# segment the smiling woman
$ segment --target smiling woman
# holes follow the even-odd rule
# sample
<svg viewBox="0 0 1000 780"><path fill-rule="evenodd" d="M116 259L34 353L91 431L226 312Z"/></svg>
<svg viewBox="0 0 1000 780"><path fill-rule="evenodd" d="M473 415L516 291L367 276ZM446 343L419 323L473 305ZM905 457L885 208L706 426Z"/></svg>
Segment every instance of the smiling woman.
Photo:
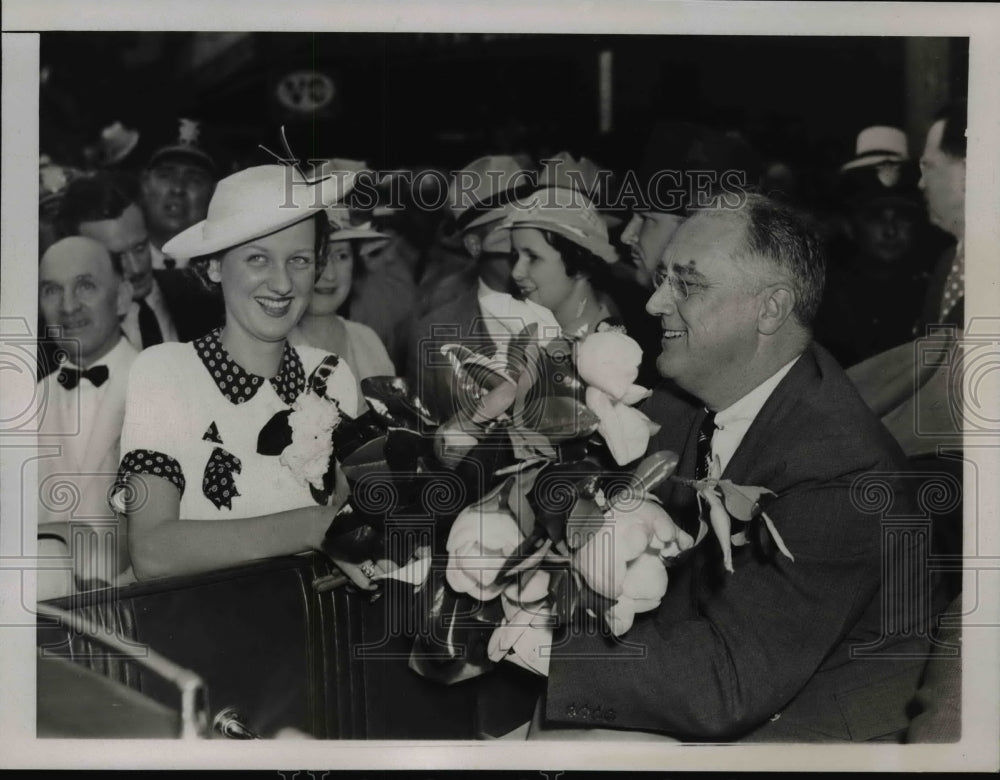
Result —
<svg viewBox="0 0 1000 780"><path fill-rule="evenodd" d="M325 260L316 279L311 300L297 326L287 337L292 345L308 345L337 354L347 363L359 381L372 376L395 376L396 370L383 342L372 328L339 315L351 297L355 264L359 261L356 245L360 242L388 237L365 225L355 226L344 224L339 214L329 209L331 234L325 252ZM359 405L365 406L359 386Z"/></svg>
<svg viewBox="0 0 1000 780"><path fill-rule="evenodd" d="M346 497L346 483L329 448L319 453L324 462L299 469L289 451L299 445L289 414L304 406L327 411L332 426L340 414L357 414L357 382L348 365L336 356L308 346L292 347L286 338L310 303L327 234L323 206L343 198L352 179L336 176L309 183L294 169L273 165L246 169L221 181L209 206L207 218L172 239L167 245L170 255L191 260L222 288L226 313L225 326L191 343L161 345L143 351L130 374L115 508L127 514L133 566L138 579L202 572L257 559L317 549ZM292 427L291 444L276 447L270 439L276 420ZM371 585L366 577L345 563L344 568L363 588Z"/></svg>
<svg viewBox="0 0 1000 780"><path fill-rule="evenodd" d="M513 266L511 277L521 296L552 311L563 332L567 334L594 329L600 321L619 315L610 299L602 290L607 267L618 259L616 252L609 242L606 225L589 200L578 190L561 187L546 187L508 207L510 214L496 229L511 231L512 257ZM470 228L479 224L478 220L472 222Z"/></svg>

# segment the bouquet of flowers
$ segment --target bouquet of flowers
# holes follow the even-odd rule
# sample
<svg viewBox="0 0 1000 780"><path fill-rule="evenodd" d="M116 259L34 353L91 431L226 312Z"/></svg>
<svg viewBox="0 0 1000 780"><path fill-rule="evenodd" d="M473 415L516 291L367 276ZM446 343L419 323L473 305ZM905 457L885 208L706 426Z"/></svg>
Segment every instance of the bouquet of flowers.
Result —
<svg viewBox="0 0 1000 780"><path fill-rule="evenodd" d="M376 477L395 495L396 506L418 516L432 515L437 529L448 532L444 550L421 551L416 586L425 595L410 667L446 684L480 674L505 658L544 675L548 669L547 646L554 628L576 620L593 621L606 635L626 634L638 614L655 609L668 589L668 567L713 530L721 546L726 568L732 571L731 546L747 543L745 529L733 533L733 521L747 523L761 515L783 553L790 555L759 503L770 491L721 480L717 463L707 478L696 481L674 475L679 457L665 450L641 459L659 426L633 406L651 393L635 384L642 353L637 343L612 325L565 335L527 302L506 297L482 302L508 328L510 337L488 355L454 343L441 348L452 365L460 409L446 422L435 421L402 379L382 377L361 382L371 412L337 430L356 441L339 443L345 473L358 487ZM667 479L695 490L706 510L695 539L675 523L652 492ZM453 473L464 501L430 507L419 490L421 474L440 480ZM356 511L370 528L384 521L384 513Z"/></svg>

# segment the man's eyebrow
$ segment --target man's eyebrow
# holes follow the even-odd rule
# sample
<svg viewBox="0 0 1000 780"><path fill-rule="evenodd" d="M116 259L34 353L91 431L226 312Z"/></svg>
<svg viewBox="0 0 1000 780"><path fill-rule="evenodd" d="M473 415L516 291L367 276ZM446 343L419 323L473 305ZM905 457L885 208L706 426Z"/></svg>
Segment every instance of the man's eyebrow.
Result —
<svg viewBox="0 0 1000 780"><path fill-rule="evenodd" d="M696 261L691 260L686 264L683 265L677 264L673 267L678 276L682 276L689 280L701 281L705 281L706 277L701 272L697 270Z"/></svg>

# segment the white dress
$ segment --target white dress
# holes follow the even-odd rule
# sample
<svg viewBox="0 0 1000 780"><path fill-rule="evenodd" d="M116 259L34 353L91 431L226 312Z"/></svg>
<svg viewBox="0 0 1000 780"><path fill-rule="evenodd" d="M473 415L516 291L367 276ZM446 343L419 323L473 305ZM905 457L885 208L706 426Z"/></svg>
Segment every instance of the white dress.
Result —
<svg viewBox="0 0 1000 780"><path fill-rule="evenodd" d="M130 371L121 444L122 457L118 481L130 474L148 474L169 479L181 492L180 517L186 520L208 520L259 516L317 504L307 482L299 481L277 456L258 453L258 435L276 413L286 410L306 388L311 374L325 359L338 360L334 355L306 346L293 347L286 342L279 374L269 380L245 371L231 358L222 345L217 330L193 342L160 344L142 351ZM340 360L327 380L327 396L337 399L341 412L355 417L358 405L357 381L347 364Z"/></svg>

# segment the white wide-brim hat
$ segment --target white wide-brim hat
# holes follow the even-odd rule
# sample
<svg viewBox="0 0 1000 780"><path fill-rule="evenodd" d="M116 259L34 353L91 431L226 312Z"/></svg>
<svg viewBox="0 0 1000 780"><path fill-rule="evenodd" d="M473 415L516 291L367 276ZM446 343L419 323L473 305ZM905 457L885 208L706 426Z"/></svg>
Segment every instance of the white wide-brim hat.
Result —
<svg viewBox="0 0 1000 780"><path fill-rule="evenodd" d="M507 205L505 217L494 230L507 231L522 228L548 230L561 235L609 263L616 263L619 255L609 241L606 223L587 197L576 189L560 187L545 187L524 198ZM495 220L495 215L488 214L470 223L469 228Z"/></svg>
<svg viewBox="0 0 1000 780"><path fill-rule="evenodd" d="M889 162L898 163L908 159L908 148L906 135L901 129L889 126L872 126L862 130L857 136L855 158L841 166L841 171L883 164Z"/></svg>
<svg viewBox="0 0 1000 780"><path fill-rule="evenodd" d="M249 168L231 175L218 182L208 208L206 219L181 232L162 246L164 254L182 260L216 253L285 228L321 212L347 195L354 186L356 172L351 170L330 172L309 181L296 167L281 165L263 165Z"/></svg>

